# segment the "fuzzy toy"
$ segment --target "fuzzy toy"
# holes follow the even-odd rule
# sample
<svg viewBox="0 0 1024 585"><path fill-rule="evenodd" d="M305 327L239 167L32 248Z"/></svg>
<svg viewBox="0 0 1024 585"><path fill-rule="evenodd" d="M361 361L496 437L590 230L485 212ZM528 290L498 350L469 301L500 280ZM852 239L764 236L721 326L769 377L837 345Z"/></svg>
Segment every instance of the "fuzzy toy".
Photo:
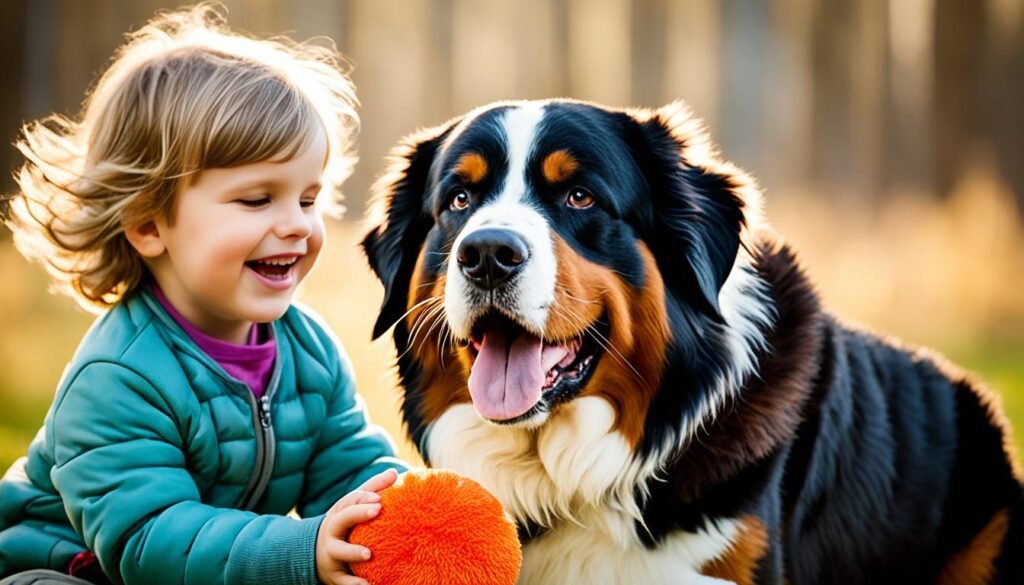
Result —
<svg viewBox="0 0 1024 585"><path fill-rule="evenodd" d="M394 486L381 491L381 512L372 520L358 525L350 532L350 542L366 546L374 554L370 561L351 565L353 572L373 585L513 585L518 578L522 557L516 529L495 497L473 480L445 470L408 471Z"/></svg>

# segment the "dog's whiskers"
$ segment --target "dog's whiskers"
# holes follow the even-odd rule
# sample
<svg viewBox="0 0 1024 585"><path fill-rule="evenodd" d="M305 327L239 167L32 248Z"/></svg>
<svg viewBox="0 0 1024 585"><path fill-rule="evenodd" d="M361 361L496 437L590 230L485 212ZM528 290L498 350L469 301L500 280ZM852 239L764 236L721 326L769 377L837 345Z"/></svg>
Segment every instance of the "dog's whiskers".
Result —
<svg viewBox="0 0 1024 585"><path fill-rule="evenodd" d="M445 357L454 352L455 337L447 321L447 315L444 314L442 332L439 332L439 353L442 371L446 371ZM446 353L445 349L446 344L450 349Z"/></svg>
<svg viewBox="0 0 1024 585"><path fill-rule="evenodd" d="M441 343L443 339L444 327L446 327L447 319L443 303L438 305L439 309L434 311L431 318L432 322L430 326L427 330L424 336L424 342L430 339L432 333L439 324L443 325L437 336L439 365L441 365L444 370L441 360L441 354L442 350Z"/></svg>
<svg viewBox="0 0 1024 585"><path fill-rule="evenodd" d="M588 304L597 304L600 302L597 300L588 300L577 297L573 295L563 288L564 294L567 298L580 302ZM599 296L605 292L608 292L605 290L599 291Z"/></svg>
<svg viewBox="0 0 1024 585"><path fill-rule="evenodd" d="M407 315L415 309L423 304L432 303L418 313L415 318L409 336L405 350L397 357L402 358L415 347L417 337L425 324L429 320L431 313L435 312L439 306L443 309L443 297L431 297L418 303L405 314Z"/></svg>
<svg viewBox="0 0 1024 585"><path fill-rule="evenodd" d="M615 359L625 366L629 368L640 382L646 386L647 382L640 373L610 341L597 330L595 325L588 325L583 318L574 312L568 307L558 307L560 315L591 336L599 346L600 346Z"/></svg>
<svg viewBox="0 0 1024 585"><path fill-rule="evenodd" d="M443 303L437 303L424 311L424 317L417 333L417 337L426 327L426 332L420 342L420 344L427 341L430 336L430 333L436 325L438 315L444 312ZM412 343L416 344L416 339L414 336Z"/></svg>
<svg viewBox="0 0 1024 585"><path fill-rule="evenodd" d="M415 304L411 307L395 321L400 321L404 319L417 308L425 304L429 303L433 301L442 300L442 297L438 296L431 296ZM432 282L427 284L434 284Z"/></svg>

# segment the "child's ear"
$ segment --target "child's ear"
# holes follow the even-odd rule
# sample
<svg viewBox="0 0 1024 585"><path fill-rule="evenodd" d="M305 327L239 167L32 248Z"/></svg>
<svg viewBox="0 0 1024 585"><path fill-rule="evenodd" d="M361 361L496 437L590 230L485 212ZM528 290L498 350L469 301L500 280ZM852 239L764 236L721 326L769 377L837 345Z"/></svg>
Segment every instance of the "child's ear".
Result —
<svg viewBox="0 0 1024 585"><path fill-rule="evenodd" d="M159 229L155 221L151 219L133 226L125 226L125 235L131 245L139 254L145 258L156 258L163 254L166 248L164 243L161 238Z"/></svg>

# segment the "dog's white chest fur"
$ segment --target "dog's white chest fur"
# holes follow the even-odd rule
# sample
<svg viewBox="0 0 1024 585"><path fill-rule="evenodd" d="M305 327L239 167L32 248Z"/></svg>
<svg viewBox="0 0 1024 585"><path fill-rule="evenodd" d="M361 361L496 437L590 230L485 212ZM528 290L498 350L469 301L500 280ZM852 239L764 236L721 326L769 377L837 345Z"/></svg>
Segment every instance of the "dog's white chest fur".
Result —
<svg viewBox="0 0 1024 585"><path fill-rule="evenodd" d="M482 420L468 403L453 406L431 425L425 447L433 466L451 469L474 479L495 494L512 516L521 521L532 520L549 529L526 546L520 583L534 585L576 583L600 584L635 583L666 584L723 582L697 573L702 565L726 552L738 529L735 521L722 521L707 532L670 534L656 550L645 547L635 531L640 513L633 490L656 472L657 461L638 461L620 434L613 432L614 410L604 399L584 396L563 407L538 429L500 427Z"/></svg>
<svg viewBox="0 0 1024 585"><path fill-rule="evenodd" d="M579 524L566 520L524 548L524 560L519 582L525 585L584 583L595 585L620 585L630 583L638 583L662 585L727 583L729 582L702 575L697 571L701 566L725 552L737 531L736 521L719 522L716 529L694 533L678 532L668 537L658 549L650 550L637 545L623 546L605 531L632 527L631 519L622 519L617 512L595 511L579 519Z"/></svg>

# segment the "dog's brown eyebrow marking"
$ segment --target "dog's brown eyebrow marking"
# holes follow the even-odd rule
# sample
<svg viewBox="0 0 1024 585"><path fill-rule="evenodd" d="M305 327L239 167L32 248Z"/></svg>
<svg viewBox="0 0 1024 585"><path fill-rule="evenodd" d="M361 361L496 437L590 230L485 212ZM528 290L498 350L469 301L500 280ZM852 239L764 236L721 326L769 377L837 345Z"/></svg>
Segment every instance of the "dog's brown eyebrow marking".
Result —
<svg viewBox="0 0 1024 585"><path fill-rule="evenodd" d="M464 179L463 180L470 184L479 183L485 179L489 170L488 165L483 156L475 152L469 152L461 156L454 169L454 172Z"/></svg>
<svg viewBox="0 0 1024 585"><path fill-rule="evenodd" d="M564 181L571 177L579 167L579 163L568 150L560 149L549 154L545 159L542 166L543 175L549 183L559 183Z"/></svg>

